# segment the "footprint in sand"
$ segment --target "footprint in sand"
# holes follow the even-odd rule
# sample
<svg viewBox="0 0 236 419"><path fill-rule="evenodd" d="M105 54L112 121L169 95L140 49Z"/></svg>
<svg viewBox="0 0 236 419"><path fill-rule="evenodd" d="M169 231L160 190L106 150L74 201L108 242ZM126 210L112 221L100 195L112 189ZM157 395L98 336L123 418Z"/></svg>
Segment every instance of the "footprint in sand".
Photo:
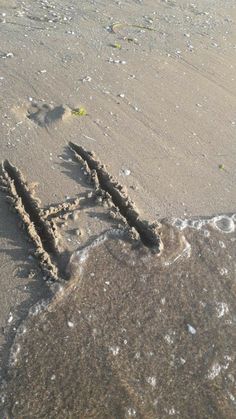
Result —
<svg viewBox="0 0 236 419"><path fill-rule="evenodd" d="M71 116L71 108L66 105L60 105L53 107L52 105L45 103L42 104L32 103L31 107L28 109L27 116L28 118L38 125L42 127L46 127L52 124L60 121Z"/></svg>

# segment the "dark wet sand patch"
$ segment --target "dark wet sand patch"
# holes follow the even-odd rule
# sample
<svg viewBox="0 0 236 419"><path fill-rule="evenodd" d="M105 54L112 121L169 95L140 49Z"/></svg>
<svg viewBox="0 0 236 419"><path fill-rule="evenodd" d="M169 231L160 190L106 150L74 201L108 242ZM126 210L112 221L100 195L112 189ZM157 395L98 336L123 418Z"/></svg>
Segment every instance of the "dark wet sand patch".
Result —
<svg viewBox="0 0 236 419"><path fill-rule="evenodd" d="M170 416L182 418L235 418L235 347L236 343L235 326L235 266L236 242L235 232L226 233L206 225L200 230L186 228L183 233L170 226L163 227L162 239L164 244L163 254L159 257L143 246L135 249L131 243L118 238L102 240L100 244L73 255L72 259L74 278L48 305L34 311L22 327L13 347L6 391L5 407L11 417L44 418L87 418L91 417L104 418L166 418Z"/></svg>

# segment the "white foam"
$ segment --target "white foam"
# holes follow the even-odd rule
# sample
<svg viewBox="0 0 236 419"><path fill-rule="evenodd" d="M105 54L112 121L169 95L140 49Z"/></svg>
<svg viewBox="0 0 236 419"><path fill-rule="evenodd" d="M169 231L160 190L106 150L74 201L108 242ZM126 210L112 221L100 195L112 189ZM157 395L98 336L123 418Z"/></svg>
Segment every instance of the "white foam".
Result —
<svg viewBox="0 0 236 419"><path fill-rule="evenodd" d="M221 365L217 362L214 363L211 368L208 372L208 379L212 380L216 378L221 372L223 370L227 370L230 364L231 361L232 363L232 359L230 356L226 355L224 357L224 364L221 364Z"/></svg>
<svg viewBox="0 0 236 419"><path fill-rule="evenodd" d="M175 409L172 407L173 408L169 409L168 414L171 416L175 415L177 413Z"/></svg>
<svg viewBox="0 0 236 419"><path fill-rule="evenodd" d="M219 272L221 276L227 275L228 273L228 269L224 267L220 269Z"/></svg>
<svg viewBox="0 0 236 419"><path fill-rule="evenodd" d="M71 257L67 268L69 272L73 272L76 267L76 272L78 272L78 274L82 274L83 270L83 267L91 251L91 250L105 242L107 240L113 237L123 237L124 235L124 231L119 229L113 229L103 233L97 238L89 245L82 249L74 252Z"/></svg>
<svg viewBox="0 0 236 419"><path fill-rule="evenodd" d="M194 219L196 220L192 219L194 220L188 220L187 222L187 226L197 230L200 230L205 224L206 220Z"/></svg>
<svg viewBox="0 0 236 419"><path fill-rule="evenodd" d="M221 248L226 248L226 246L224 242L223 241L219 241L219 244Z"/></svg>
<svg viewBox="0 0 236 419"><path fill-rule="evenodd" d="M218 302L216 305L217 317L220 318L222 317L229 312L229 309L227 304L223 302Z"/></svg>
<svg viewBox="0 0 236 419"><path fill-rule="evenodd" d="M222 216L217 216L211 219L210 222L211 225L218 230L225 233L231 233L235 231L235 223L232 217L221 215Z"/></svg>
<svg viewBox="0 0 236 419"><path fill-rule="evenodd" d="M216 362L216 363L213 364L212 367L208 373L208 379L211 380L215 379L220 373L221 372L221 368L220 364Z"/></svg>
<svg viewBox="0 0 236 419"><path fill-rule="evenodd" d="M187 228L191 228L193 229L200 230L205 226L209 225L215 229L224 233L231 233L235 231L236 218L236 214L234 214L230 216L226 215L221 215L215 216L211 218L204 218L186 219L182 219L178 218L172 219L172 225L176 227L177 229L181 231ZM208 230L204 230L204 235L210 235L205 232Z"/></svg>
<svg viewBox="0 0 236 419"><path fill-rule="evenodd" d="M189 258L191 254L191 246L189 242L183 236L183 238L185 245L185 246L181 253L178 254L175 258L165 261L164 264L165 266L169 266L171 265L179 259L184 257Z"/></svg>
<svg viewBox="0 0 236 419"><path fill-rule="evenodd" d="M127 412L128 417L136 417L136 410L133 408L129 408L128 407Z"/></svg>
<svg viewBox="0 0 236 419"><path fill-rule="evenodd" d="M109 349L114 356L118 355L120 350L119 346L111 346L113 347L109 347Z"/></svg>
<svg viewBox="0 0 236 419"><path fill-rule="evenodd" d="M172 225L176 227L177 229L181 231L185 229L187 226L187 222L188 220L183 219L183 220L179 218L176 218L172 220Z"/></svg>
<svg viewBox="0 0 236 419"><path fill-rule="evenodd" d="M236 401L236 400L233 394L229 392L228 393L229 397L231 401L235 403Z"/></svg>
<svg viewBox="0 0 236 419"><path fill-rule="evenodd" d="M164 337L165 341L170 345L174 343L174 341L170 335L166 334Z"/></svg>
<svg viewBox="0 0 236 419"><path fill-rule="evenodd" d="M9 362L10 366L15 366L17 362L19 353L20 353L21 347L17 342L16 344L14 344L11 351L10 358Z"/></svg>
<svg viewBox="0 0 236 419"><path fill-rule="evenodd" d="M151 376L153 377L148 377L147 379L147 383L151 385L153 387L157 386L156 385L156 377L155 377Z"/></svg>

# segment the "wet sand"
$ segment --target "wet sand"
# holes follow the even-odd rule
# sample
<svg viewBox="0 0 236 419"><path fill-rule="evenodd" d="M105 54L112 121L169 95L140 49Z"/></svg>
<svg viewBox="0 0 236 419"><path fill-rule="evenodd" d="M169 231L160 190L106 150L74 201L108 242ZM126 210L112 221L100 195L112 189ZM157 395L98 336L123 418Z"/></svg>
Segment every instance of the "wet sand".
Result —
<svg viewBox="0 0 236 419"><path fill-rule="evenodd" d="M182 224L177 218L192 220L199 216L210 219L217 214L234 214L236 209L235 84L236 8L233 0L165 1L60 1L54 3L44 0L27 1L1 0L0 11L1 50L0 55L1 129L0 156L20 169L27 181L26 190L42 200L35 207L40 219L30 210L30 231L24 222L29 214L17 216L6 200L7 190L0 190L0 255L1 277L0 312L0 380L7 384L6 406L14 417L79 417L112 417L217 417L235 417L235 396L232 389L235 363L233 356L235 311L233 299L235 292L235 230L224 233L208 225L199 230L186 228L181 233L191 245L191 255L178 258L181 242L173 240ZM114 208L106 191L101 195L89 185L86 165L75 162L73 152L68 146L71 142L95 152L123 187L123 204ZM170 230L173 238L159 258L141 244L136 221L127 238L127 221L121 209L127 197L132 215L129 221L146 220L147 226L158 226L164 216L177 225ZM59 265L59 276L68 278L71 271L74 276L64 292L53 298L54 290L47 281L48 258L41 271L45 247L40 225L42 218L49 232L58 233L55 252L47 248L53 264ZM83 273L76 276L77 262L68 266L70 255L87 247L105 232L113 229L124 232L126 239L111 239L90 249ZM27 314L43 297L51 302L36 318ZM87 316L92 304L95 328L100 325L100 334L95 340ZM16 365L9 368L9 356L18 341L21 347ZM53 357L64 380L50 378ZM125 335L126 344L113 342L116 336L120 343L123 320L133 344ZM68 318L75 312L75 327L70 327L64 319L60 307ZM113 291L103 291L105 281L113 283ZM17 328L27 324L27 333L21 336ZM77 362L81 370L83 387L79 385ZM28 389L30 408L27 402L24 387ZM81 307L84 324L77 314ZM135 360L133 353L140 353L140 360ZM39 328L45 319L45 332ZM132 206L132 199L137 204L138 212ZM188 358L180 355L187 348ZM54 324L60 324L61 336ZM36 235L31 227L36 222ZM42 400L47 400L42 411Z"/></svg>
<svg viewBox="0 0 236 419"><path fill-rule="evenodd" d="M181 231L167 224L162 226L163 253L159 257L142 245L136 246L118 235L103 236L92 246L74 254L71 261L74 277L66 288L60 290L51 301L33 307L28 318L20 328L11 353L11 364L8 377L6 404L9 417L46 418L80 418L84 417L111 418L167 418L171 416L179 418L235 418L235 346L236 342L235 323L235 265L236 241L234 217L208 222L200 229L187 227ZM227 231L230 224L232 229Z"/></svg>

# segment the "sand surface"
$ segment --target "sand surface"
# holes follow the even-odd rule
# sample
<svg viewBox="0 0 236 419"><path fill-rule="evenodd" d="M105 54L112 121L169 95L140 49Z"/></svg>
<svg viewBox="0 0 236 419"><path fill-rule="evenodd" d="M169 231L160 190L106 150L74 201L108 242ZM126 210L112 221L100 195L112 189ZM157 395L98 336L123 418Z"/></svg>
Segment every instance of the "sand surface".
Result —
<svg viewBox="0 0 236 419"><path fill-rule="evenodd" d="M236 79L235 75L236 25L236 6L233 0L201 0L193 2L181 0L132 0L110 1L82 0L32 1L0 0L0 75L1 111L0 160L8 159L21 170L28 182L39 182L35 193L41 200L40 207L45 208L82 197L78 213L73 210L70 216L59 219L60 247L67 262L69 253L92 243L103 231L125 227L124 221L118 217L109 218L109 203L102 207L100 197L95 198L84 167L77 163L67 144L71 141L93 151L126 189L128 196L135 201L141 217L150 223L163 217L174 218L211 217L217 214L234 214L236 207L236 130ZM45 282L38 261L34 256L35 248L26 233L19 228L20 218L11 211L4 192L0 191L0 255L1 277L0 312L0 377L5 381L10 351L19 324L25 319L30 308L43 298L49 298L52 291ZM109 405L110 418L132 416L133 409L142 417L164 417L172 412L176 417L189 417L188 404L174 407L164 398L158 415L157 407L143 406L135 383L130 391L135 395L135 406L124 405L117 417ZM232 411L235 400L229 387L220 395L210 413L204 410L210 402L201 399L195 410L196 417L234 417ZM229 260L235 258L235 229L226 238L232 241L222 259L222 267L232 273L229 282L235 282L235 267ZM230 306L232 289L228 294L228 284L216 282L216 293L222 292ZM213 281L212 264L207 259L204 265ZM173 261L178 253L178 244L170 248ZM202 237L199 231L191 239L193 243ZM112 272L115 260L108 260L107 266ZM194 263L190 263L191 268L184 264L183 271L194 270ZM77 108L86 110L87 115L78 115ZM226 338L232 340L233 332L229 328ZM231 356L222 346L222 356ZM174 383L178 386L182 379L178 375ZM209 243L203 241L200 246L208 248ZM98 410L95 417L106 417ZM143 398L155 403L151 395ZM218 364L226 365L226 361L217 359ZM214 229L214 240L225 242L217 237ZM209 305L214 293L206 298ZM118 241L116 254L122 250ZM193 253L193 261L197 262L197 253ZM215 334L216 343L223 338ZM218 388L224 388L222 382L217 382ZM203 350L210 346L210 337ZM98 286L104 277L100 273ZM203 286L197 275L199 281L197 290ZM14 417L25 417L22 412ZM171 391L167 385L162 391ZM185 317L178 313L183 323ZM73 410L71 418L77 417ZM198 349L202 351L200 339ZM132 255L133 249L126 250Z"/></svg>
<svg viewBox="0 0 236 419"><path fill-rule="evenodd" d="M162 237L164 248L162 255L158 257L145 247L136 247L115 232L108 237L103 235L92 247L74 253L70 262L74 270L74 279L50 301L33 307L27 320L20 327L11 352L7 386L4 392L5 407L9 417L46 418L167 418L171 416L178 418L235 418L235 347L236 343L235 324L235 265L236 241L234 232L227 232L221 227L235 223L225 220L212 219L200 229L192 228L187 225L181 232L168 225L162 226Z"/></svg>

